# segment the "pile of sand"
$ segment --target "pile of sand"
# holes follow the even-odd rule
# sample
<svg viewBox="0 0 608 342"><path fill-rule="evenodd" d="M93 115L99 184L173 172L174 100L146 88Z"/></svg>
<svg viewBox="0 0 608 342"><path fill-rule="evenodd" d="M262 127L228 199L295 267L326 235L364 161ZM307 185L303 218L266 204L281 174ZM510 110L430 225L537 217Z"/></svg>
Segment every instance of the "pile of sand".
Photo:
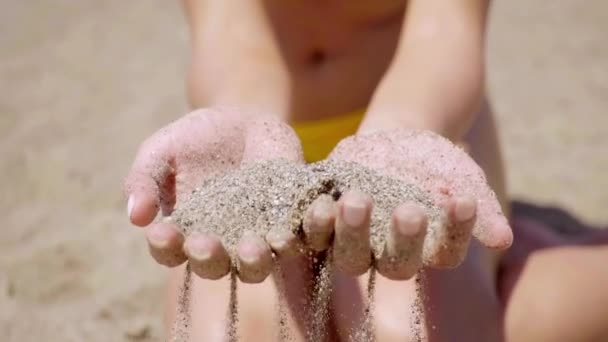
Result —
<svg viewBox="0 0 608 342"><path fill-rule="evenodd" d="M400 204L405 202L416 203L425 209L429 222L429 234L441 227L443 223L442 212L421 189L412 184L378 174L373 170L352 162L328 160L308 165L297 164L283 159L278 159L249 165L209 180L193 191L190 197L175 210L172 217L186 236L193 232L211 233L221 238L224 245L233 257L237 244L245 231L251 231L263 239L273 229L290 230L298 236L302 236L302 221L306 210L311 203L322 194L329 194L337 201L346 190L358 190L371 196L374 204L370 230L371 242L375 257L379 257L382 251L385 235L388 231L393 210Z"/></svg>
<svg viewBox="0 0 608 342"><path fill-rule="evenodd" d="M306 210L311 203L322 194L330 194L335 201L347 190L357 190L371 195L374 205L370 229L370 239L375 259L381 255L393 210L401 203L410 202L419 204L426 212L429 222L429 234L443 226L442 212L420 188L399 180L381 175L356 163L330 160L308 165L299 164L281 159L251 164L209 180L193 191L190 197L175 210L172 217L186 236L194 232L210 233L219 236L232 258L232 299L236 298L236 279L235 274L238 270L235 253L238 242L246 231L251 231L263 239L272 229L290 230L298 236L302 236L302 221ZM328 302L331 291L331 250L316 274L311 305L310 329L306 332L308 340L319 341L325 338L326 321L329 316ZM178 320L174 332L174 340L187 340L189 319L189 303L190 275L187 273L179 302ZM372 271L368 288L368 307L365 322L359 331L353 333L354 339L368 341L374 338L370 315L372 311L374 276ZM236 317L237 306L235 300L231 300L228 327L230 340L237 340Z"/></svg>

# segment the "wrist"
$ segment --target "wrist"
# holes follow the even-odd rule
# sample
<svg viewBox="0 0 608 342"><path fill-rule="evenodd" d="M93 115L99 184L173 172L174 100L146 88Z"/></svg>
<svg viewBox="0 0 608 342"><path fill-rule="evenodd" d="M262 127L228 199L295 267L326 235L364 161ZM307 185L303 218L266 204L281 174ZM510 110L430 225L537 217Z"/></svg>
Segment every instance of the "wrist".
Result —
<svg viewBox="0 0 608 342"><path fill-rule="evenodd" d="M412 130L427 130L443 136L452 141L459 141L466 133L474 120L476 111L464 113L431 113L420 110L397 109L387 106L372 108L366 115L359 128L358 133L367 133L376 131L397 129Z"/></svg>

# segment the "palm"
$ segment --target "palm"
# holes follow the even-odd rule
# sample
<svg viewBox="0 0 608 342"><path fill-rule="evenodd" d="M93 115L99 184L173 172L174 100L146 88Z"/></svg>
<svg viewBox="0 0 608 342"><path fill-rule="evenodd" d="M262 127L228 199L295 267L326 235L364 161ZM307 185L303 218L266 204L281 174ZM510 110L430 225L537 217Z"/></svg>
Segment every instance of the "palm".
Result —
<svg viewBox="0 0 608 342"><path fill-rule="evenodd" d="M187 200L192 191L206 180L247 163L251 163L268 159L281 158L299 163L303 163L300 143L292 130L282 122L253 113L224 109L206 109L193 112L162 129L144 142L140 148L126 183L126 189L130 196L129 213L131 221L135 224L145 226L151 223L160 207L165 215L169 215L180 202ZM158 223L146 230L151 252L158 262L172 267L186 261L188 252L199 251L198 255L202 255L211 249L214 256L213 260L226 263L226 255L218 238L213 236L185 240L175 225L168 223ZM217 278L223 274L206 274L207 268L202 266L197 269L202 277ZM256 257L266 260L269 254L268 248L256 249ZM244 245L264 244L264 241L247 241ZM222 268L222 273L228 272L227 268ZM256 282L263 279L247 279ZM247 278L247 272L243 272L243 277Z"/></svg>
<svg viewBox="0 0 608 342"><path fill-rule="evenodd" d="M250 119L254 115L245 115L242 111L237 114L231 111L214 109L195 111L162 129L143 143L135 163L132 173L136 173L150 175L153 181L159 185L159 197L164 213L169 214L177 202L185 200L192 191L206 180L232 169L237 168L244 163L279 157L301 162L301 148L296 138L289 128L277 121L258 119ZM131 176L126 189L131 193L142 177Z"/></svg>
<svg viewBox="0 0 608 342"><path fill-rule="evenodd" d="M419 186L426 191L436 204L444 204L455 198L473 196L477 202L477 215L472 234L488 247L501 249L509 246L512 239L512 233L495 195L486 182L483 170L463 151L445 139L429 132L396 130L368 135L350 137L342 141L331 154L329 158L357 162L374 169L388 176L394 177Z"/></svg>

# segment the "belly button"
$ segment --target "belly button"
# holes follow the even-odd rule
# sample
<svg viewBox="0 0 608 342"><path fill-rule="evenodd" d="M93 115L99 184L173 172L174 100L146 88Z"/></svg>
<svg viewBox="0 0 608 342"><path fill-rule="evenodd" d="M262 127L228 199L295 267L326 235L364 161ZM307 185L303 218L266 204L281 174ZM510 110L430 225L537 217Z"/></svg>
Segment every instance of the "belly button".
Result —
<svg viewBox="0 0 608 342"><path fill-rule="evenodd" d="M325 52L323 50L319 49L315 49L309 54L308 59L308 64L312 66L319 66L323 64L326 60L327 57Z"/></svg>

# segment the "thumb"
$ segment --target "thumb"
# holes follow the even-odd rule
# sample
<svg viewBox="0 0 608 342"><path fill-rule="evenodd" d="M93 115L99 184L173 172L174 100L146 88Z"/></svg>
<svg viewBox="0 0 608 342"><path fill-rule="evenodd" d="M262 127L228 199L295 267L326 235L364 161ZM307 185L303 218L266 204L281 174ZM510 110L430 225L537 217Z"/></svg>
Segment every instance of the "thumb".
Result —
<svg viewBox="0 0 608 342"><path fill-rule="evenodd" d="M125 192L128 197L127 207L127 211L130 221L137 226L145 226L149 224L153 221L164 198L174 198L174 182L172 162L173 156L170 152L171 150L169 134L161 130L148 139L140 146L133 164L125 182Z"/></svg>

